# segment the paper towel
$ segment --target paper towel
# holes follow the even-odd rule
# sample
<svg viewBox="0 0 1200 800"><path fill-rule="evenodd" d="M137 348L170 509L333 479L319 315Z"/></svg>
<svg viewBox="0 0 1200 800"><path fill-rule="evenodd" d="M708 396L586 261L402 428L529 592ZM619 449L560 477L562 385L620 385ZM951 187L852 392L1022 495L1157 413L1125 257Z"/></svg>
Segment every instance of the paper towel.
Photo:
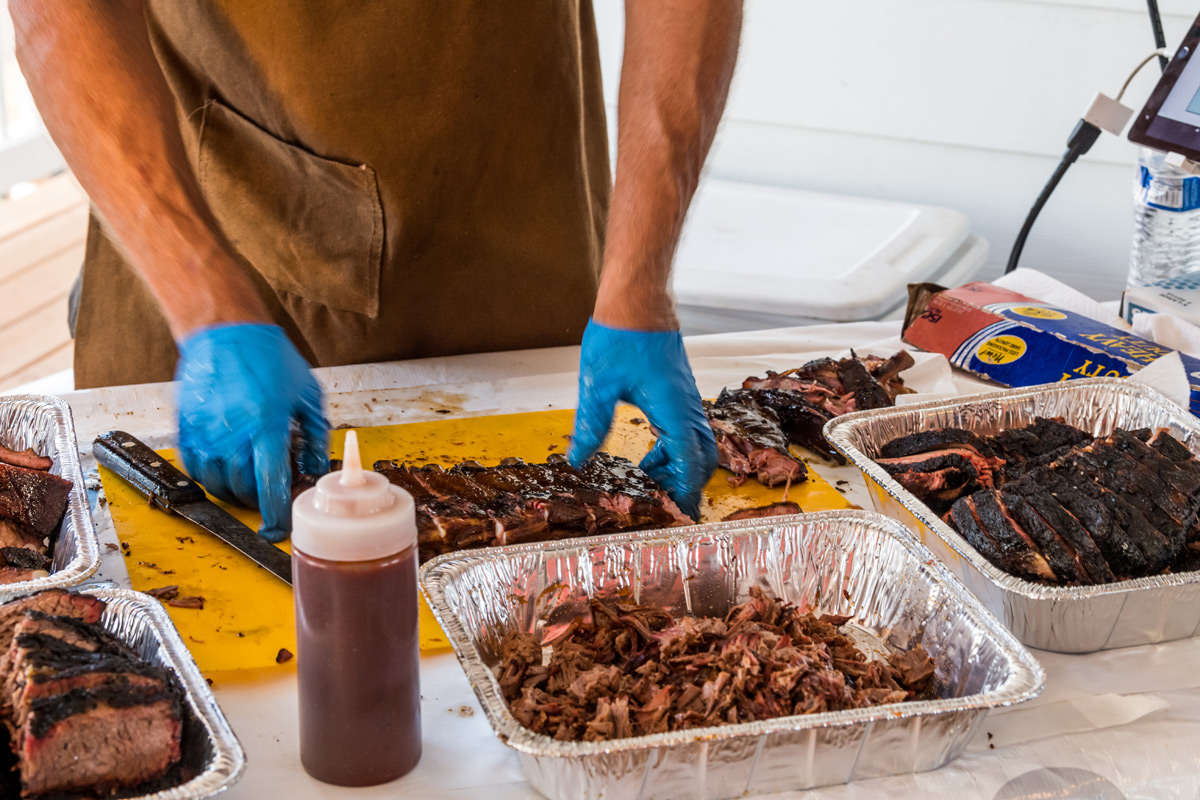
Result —
<svg viewBox="0 0 1200 800"><path fill-rule="evenodd" d="M1140 313L1133 317L1133 330L1137 335L1194 357L1200 357L1200 327L1169 313Z"/></svg>
<svg viewBox="0 0 1200 800"><path fill-rule="evenodd" d="M1089 297L1045 274L1035 270L1024 268L1019 268L993 281L995 285L1082 315L1125 331L1132 331L1131 326L1121 319L1118 309L1109 307Z"/></svg>

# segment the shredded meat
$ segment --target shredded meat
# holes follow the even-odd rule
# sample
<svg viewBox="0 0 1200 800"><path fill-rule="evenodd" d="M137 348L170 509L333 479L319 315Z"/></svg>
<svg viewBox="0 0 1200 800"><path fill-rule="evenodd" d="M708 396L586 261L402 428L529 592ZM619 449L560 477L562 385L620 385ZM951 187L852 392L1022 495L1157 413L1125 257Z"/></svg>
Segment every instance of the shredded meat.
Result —
<svg viewBox="0 0 1200 800"><path fill-rule="evenodd" d="M934 663L920 647L882 660L869 660L840 629L849 617L804 613L753 588L747 602L733 608L725 617L687 617L677 620L660 608L592 600L590 620L576 619L543 642L529 633L511 631L502 637L496 671L502 692L515 718L533 731L565 741L602 741L661 732L879 705L935 697Z"/></svg>

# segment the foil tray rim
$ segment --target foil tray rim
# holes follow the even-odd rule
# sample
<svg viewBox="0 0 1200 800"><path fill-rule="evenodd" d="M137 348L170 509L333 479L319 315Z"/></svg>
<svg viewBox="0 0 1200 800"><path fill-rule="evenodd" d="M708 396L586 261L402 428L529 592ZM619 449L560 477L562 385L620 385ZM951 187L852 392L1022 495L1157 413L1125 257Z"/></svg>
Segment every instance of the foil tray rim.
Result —
<svg viewBox="0 0 1200 800"><path fill-rule="evenodd" d="M952 411L982 402L1024 401L1049 393L1068 394L1097 388L1137 396L1175 414L1181 427L1190 428L1200 439L1200 420L1152 388L1120 378L1090 378L1025 387L1000 389L952 398L945 398L881 409L859 411L837 417L827 422L823 430L824 437L862 473L876 483L926 526L940 537L944 543L1001 589L1035 600L1075 601L1180 586L1200 584L1200 571L1165 574L1085 586L1058 586L1041 584L1008 574L991 563L928 507L849 441L854 430L866 422L914 416L924 412Z"/></svg>
<svg viewBox="0 0 1200 800"><path fill-rule="evenodd" d="M816 729L827 729L959 712L981 711L1014 705L1036 697L1045 686L1045 671L1017 638L902 524L877 512L849 509L726 522L496 547L442 554L421 566L420 583L433 614L447 635L497 737L513 749L537 757L593 757L611 753L674 748L700 742L712 742ZM1012 672L1003 685L989 692L961 697L916 701L808 715L797 715L744 723L681 730L599 742L563 742L527 729L512 715L491 669L485 664L458 617L444 604L443 589L456 571L503 556L544 553L549 550L575 548L585 552L600 546L671 542L682 544L714 535L749 535L788 525L842 521L884 528L917 558L921 567L941 589L951 592L978 626L996 639Z"/></svg>
<svg viewBox="0 0 1200 800"><path fill-rule="evenodd" d="M131 796L126 800L204 800L224 792L242 777L246 766L245 752L180 635L159 601L135 590L105 586L85 586L75 590L106 601L123 600L132 610L132 616L151 629L159 643L163 665L173 669L183 686L186 700L212 746L210 762L205 769L184 783L148 794Z"/></svg>
<svg viewBox="0 0 1200 800"><path fill-rule="evenodd" d="M54 419L54 434L61 477L70 481L72 485L59 539L68 534L74 537L76 553L67 565L46 577L0 585L0 602L6 602L19 596L54 588L66 589L84 582L98 570L100 563L99 545L91 513L79 458L78 446L71 408L65 400L57 396L30 394L0 395L0 405L25 405L32 408L47 407L51 409Z"/></svg>

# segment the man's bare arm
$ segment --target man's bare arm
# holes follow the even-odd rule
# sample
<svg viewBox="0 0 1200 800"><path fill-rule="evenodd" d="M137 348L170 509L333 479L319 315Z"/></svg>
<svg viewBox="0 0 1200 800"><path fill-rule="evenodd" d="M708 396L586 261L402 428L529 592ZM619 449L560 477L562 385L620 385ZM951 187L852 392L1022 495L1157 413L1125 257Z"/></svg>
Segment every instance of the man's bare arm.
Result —
<svg viewBox="0 0 1200 800"><path fill-rule="evenodd" d="M607 230L604 264L594 320L610 327L640 330L671 330L678 327L669 288L670 268L686 212L694 193L726 101L736 59L742 20L742 0L626 0L625 50L619 91L617 168Z"/></svg>
<svg viewBox="0 0 1200 800"><path fill-rule="evenodd" d="M268 321L267 310L228 248L204 201L186 157L171 96L149 41L141 0L9 0L15 27L18 59L49 132L106 223L157 298L177 339L205 325L227 322Z"/></svg>

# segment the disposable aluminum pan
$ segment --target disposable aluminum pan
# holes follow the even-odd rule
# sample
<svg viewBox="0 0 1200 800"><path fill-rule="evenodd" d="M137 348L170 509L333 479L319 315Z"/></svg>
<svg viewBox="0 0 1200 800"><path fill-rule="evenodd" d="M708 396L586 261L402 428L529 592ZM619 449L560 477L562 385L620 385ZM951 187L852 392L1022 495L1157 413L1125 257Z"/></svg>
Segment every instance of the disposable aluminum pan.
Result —
<svg viewBox="0 0 1200 800"><path fill-rule="evenodd" d="M65 402L57 397L33 395L0 395L0 443L14 450L31 448L40 455L51 458L54 463L50 472L70 481L72 485L65 514L52 540L50 576L32 580L0 585L0 603L20 595L51 588L65 588L82 582L95 572L100 562L98 542L91 516L81 469L71 410Z"/></svg>
<svg viewBox="0 0 1200 800"><path fill-rule="evenodd" d="M110 631L150 663L170 669L177 675L185 693L180 772L185 776L177 785L158 788L151 793L133 796L122 794L118 796L132 800L201 800L223 792L239 778L245 766L245 754L173 624L158 601L134 591L112 588L89 588L85 592L105 601L107 605L100 621L101 626Z"/></svg>
<svg viewBox="0 0 1200 800"><path fill-rule="evenodd" d="M876 509L911 527L962 582L1028 646L1059 652L1082 653L1191 637L1200 629L1200 572L1170 574L1092 586L1058 587L1034 583L1008 574L995 567L954 530L873 461L882 446L893 438L925 430L959 426L983 435L1033 423L1036 417L1058 417L1099 437L1115 429L1164 428L1194 452L1200 452L1200 420L1155 391L1127 380L1107 378L1070 381L850 414L834 419L824 427L826 439L862 471Z"/></svg>
<svg viewBox="0 0 1200 800"><path fill-rule="evenodd" d="M422 584L435 615L448 636L494 731L517 752L530 783L548 798L720 798L838 784L856 779L935 769L958 756L991 709L1035 696L1043 684L1043 672L1032 656L901 526L874 513L847 511L765 519L447 554L430 562L422 569ZM494 674L499 636L514 626L530 633L588 612L590 596L659 605L676 615L721 615L747 599L753 586L817 613L851 614L871 653L922 645L935 660L939 699L594 742L560 742L522 727L509 711Z"/></svg>

